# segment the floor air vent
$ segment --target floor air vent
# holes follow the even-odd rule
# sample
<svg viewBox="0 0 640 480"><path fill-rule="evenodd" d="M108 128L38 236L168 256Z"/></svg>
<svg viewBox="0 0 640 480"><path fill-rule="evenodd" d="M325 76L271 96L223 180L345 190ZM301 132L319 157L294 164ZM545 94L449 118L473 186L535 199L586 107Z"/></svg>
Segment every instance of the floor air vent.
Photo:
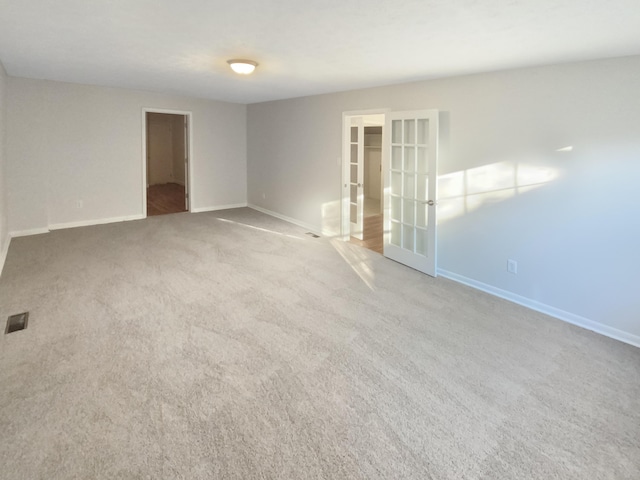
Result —
<svg viewBox="0 0 640 480"><path fill-rule="evenodd" d="M16 331L23 330L27 328L29 313L24 311L23 313L12 315L8 317L7 323L5 331L5 335Z"/></svg>
<svg viewBox="0 0 640 480"><path fill-rule="evenodd" d="M320 238L320 236L315 234L311 232L306 232L306 235L308 235L314 238Z"/></svg>

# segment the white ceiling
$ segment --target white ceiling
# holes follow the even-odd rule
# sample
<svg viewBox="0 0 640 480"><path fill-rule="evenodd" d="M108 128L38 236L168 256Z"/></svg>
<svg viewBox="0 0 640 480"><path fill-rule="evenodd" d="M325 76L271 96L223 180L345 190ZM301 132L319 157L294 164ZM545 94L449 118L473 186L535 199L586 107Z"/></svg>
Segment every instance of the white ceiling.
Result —
<svg viewBox="0 0 640 480"><path fill-rule="evenodd" d="M9 74L15 76L148 90L243 103L248 103L517 67L640 54L640 0L73 0L0 0L0 60ZM231 72L225 60L238 57L254 59L261 64L252 76L240 77Z"/></svg>

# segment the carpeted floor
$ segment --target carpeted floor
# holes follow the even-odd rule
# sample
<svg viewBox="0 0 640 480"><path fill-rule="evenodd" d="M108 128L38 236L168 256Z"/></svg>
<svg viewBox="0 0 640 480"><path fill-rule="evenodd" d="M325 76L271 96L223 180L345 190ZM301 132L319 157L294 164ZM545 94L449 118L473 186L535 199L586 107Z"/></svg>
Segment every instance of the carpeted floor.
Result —
<svg viewBox="0 0 640 480"><path fill-rule="evenodd" d="M355 245L304 235L304 230L246 208L212 213L169 215L139 221L66 230L13 240L0 283L0 318L29 309L29 329L0 337L0 479L14 479L640 479L640 350L578 328L447 280L430 278Z"/></svg>

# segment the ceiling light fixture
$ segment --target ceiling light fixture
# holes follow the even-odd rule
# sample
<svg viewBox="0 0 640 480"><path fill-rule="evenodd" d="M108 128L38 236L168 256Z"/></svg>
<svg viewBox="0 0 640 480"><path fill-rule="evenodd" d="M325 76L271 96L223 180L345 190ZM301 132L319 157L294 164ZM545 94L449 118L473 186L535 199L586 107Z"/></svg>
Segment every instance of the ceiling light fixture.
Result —
<svg viewBox="0 0 640 480"><path fill-rule="evenodd" d="M255 69L258 64L254 61L242 59L233 59L227 61L233 71L239 74L246 75L251 74Z"/></svg>

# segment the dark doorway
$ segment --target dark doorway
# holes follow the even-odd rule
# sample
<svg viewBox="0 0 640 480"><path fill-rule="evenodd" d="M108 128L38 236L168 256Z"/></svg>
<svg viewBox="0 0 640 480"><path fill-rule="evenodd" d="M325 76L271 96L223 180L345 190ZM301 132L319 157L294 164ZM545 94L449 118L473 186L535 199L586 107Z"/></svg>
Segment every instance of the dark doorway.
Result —
<svg viewBox="0 0 640 480"><path fill-rule="evenodd" d="M161 215L188 211L188 124L186 115L150 112L146 112L147 155L147 216Z"/></svg>

